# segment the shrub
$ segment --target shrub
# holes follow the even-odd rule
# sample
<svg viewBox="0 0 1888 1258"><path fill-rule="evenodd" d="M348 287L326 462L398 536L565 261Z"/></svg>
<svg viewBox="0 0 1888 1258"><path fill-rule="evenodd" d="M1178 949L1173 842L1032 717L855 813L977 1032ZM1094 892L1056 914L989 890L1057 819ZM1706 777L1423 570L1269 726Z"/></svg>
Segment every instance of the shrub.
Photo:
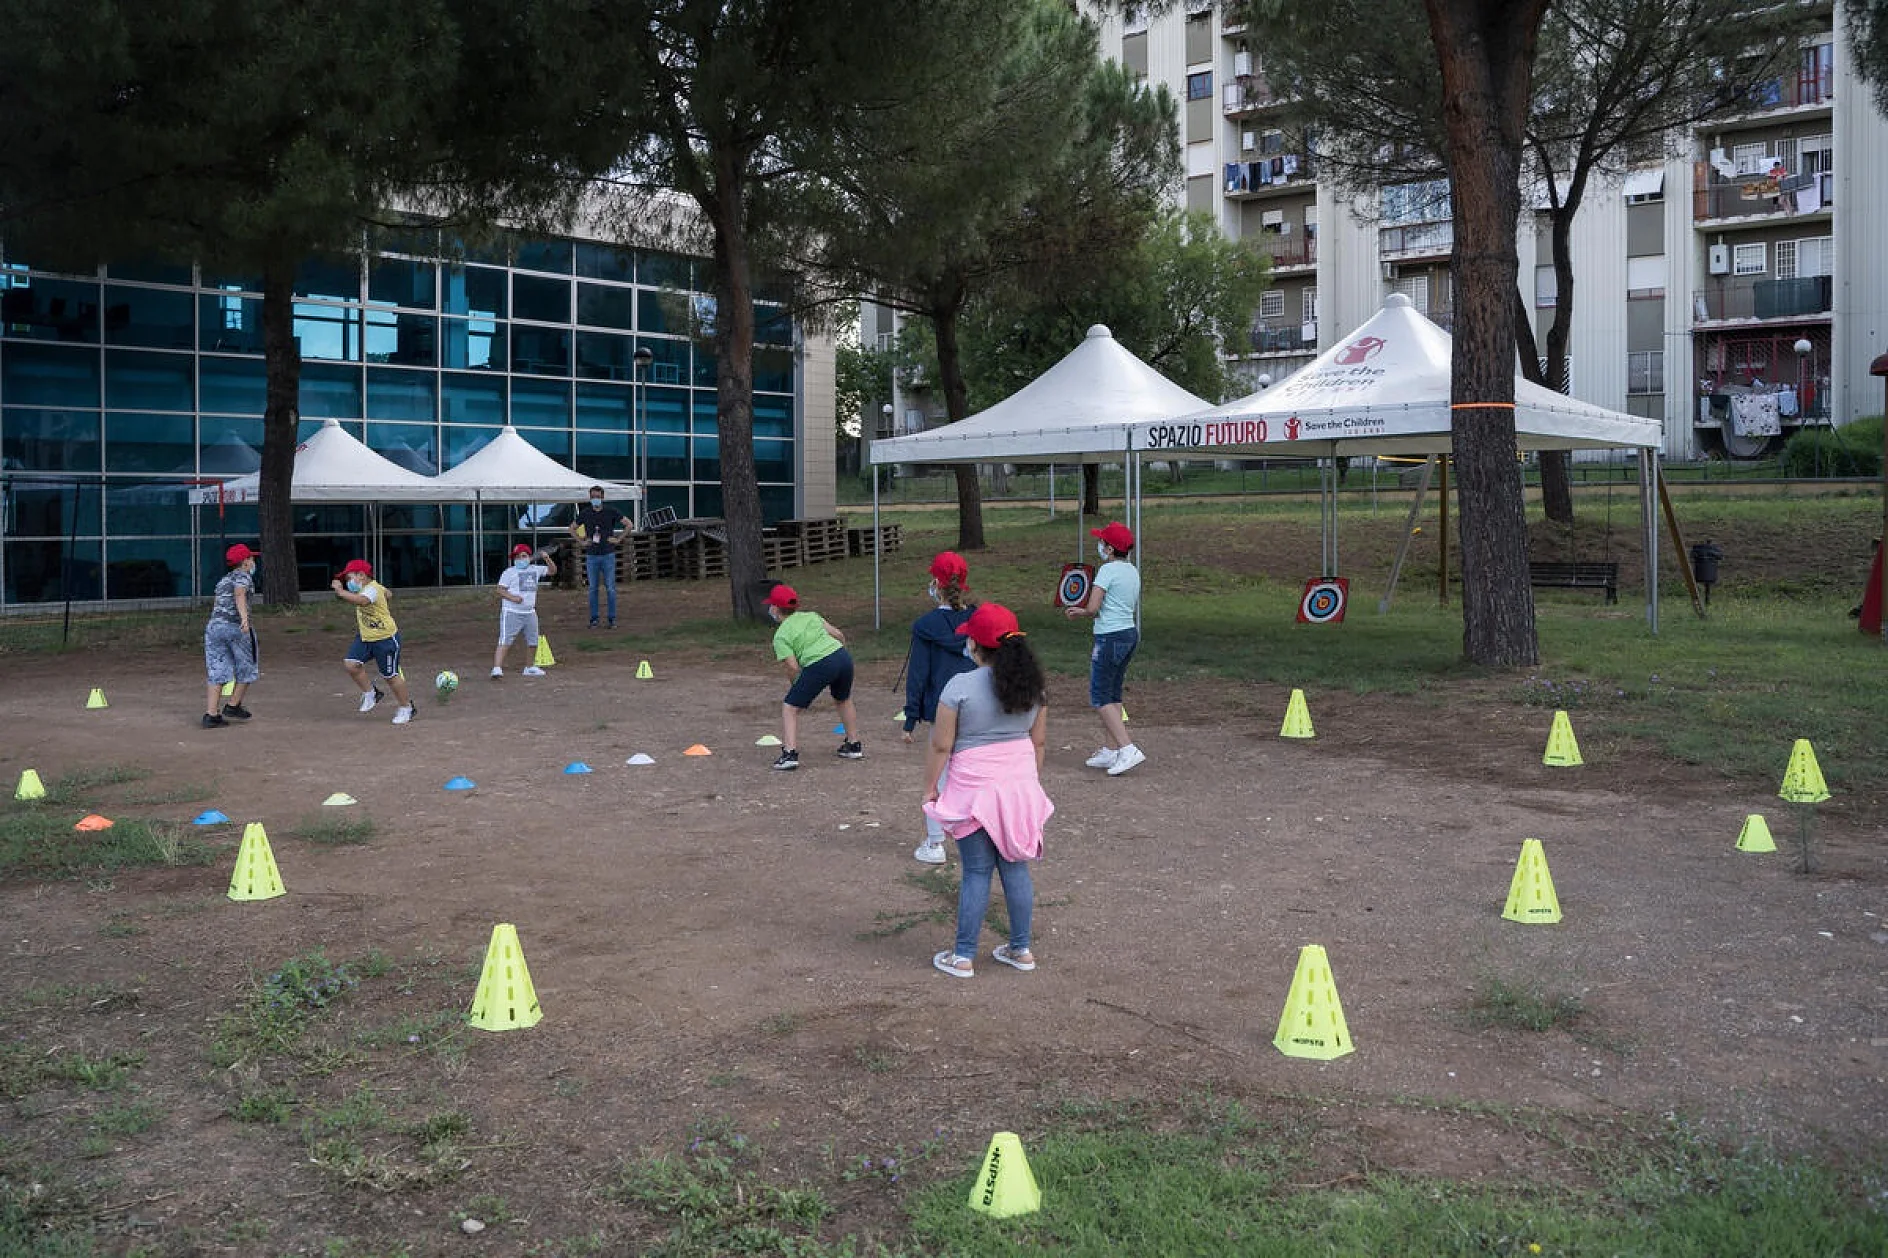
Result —
<svg viewBox="0 0 1888 1258"><path fill-rule="evenodd" d="M1837 429L1800 428L1788 438L1780 457L1783 474L1792 477L1834 476L1839 477L1870 477L1882 475L1883 416L1859 418Z"/></svg>

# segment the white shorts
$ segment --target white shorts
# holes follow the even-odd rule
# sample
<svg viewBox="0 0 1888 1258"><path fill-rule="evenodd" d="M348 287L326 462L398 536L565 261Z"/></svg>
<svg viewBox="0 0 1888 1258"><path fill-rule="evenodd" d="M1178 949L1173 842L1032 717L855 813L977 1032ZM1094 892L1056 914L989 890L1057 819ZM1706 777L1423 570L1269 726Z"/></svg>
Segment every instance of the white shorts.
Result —
<svg viewBox="0 0 1888 1258"><path fill-rule="evenodd" d="M539 638L538 619L536 611L514 611L508 608L501 610L499 646L509 646L517 639L522 631L527 645L535 646Z"/></svg>

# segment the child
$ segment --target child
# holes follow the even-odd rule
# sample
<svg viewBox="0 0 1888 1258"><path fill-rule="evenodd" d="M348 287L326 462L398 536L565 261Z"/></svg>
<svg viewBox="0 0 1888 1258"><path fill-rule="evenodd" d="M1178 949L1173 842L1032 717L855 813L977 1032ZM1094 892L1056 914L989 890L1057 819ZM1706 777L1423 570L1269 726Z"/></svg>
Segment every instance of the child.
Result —
<svg viewBox="0 0 1888 1258"><path fill-rule="evenodd" d="M852 736L858 732L857 713L851 699L854 671L853 659L845 648L843 634L817 614L798 610L798 596L791 587L777 583L765 598L769 616L777 626L773 641L775 655L785 666L792 683L782 705L784 749L771 768L787 772L799 768L797 741L798 718L822 691L830 688L843 722L842 740L835 754L844 759L863 759L862 741Z"/></svg>
<svg viewBox="0 0 1888 1258"><path fill-rule="evenodd" d="M1067 618L1095 617L1091 658L1090 701L1104 729L1104 745L1084 763L1089 767L1105 769L1109 776L1121 776L1146 760L1145 754L1126 733L1122 704L1125 672L1139 645L1138 613L1142 585L1138 569L1129 559L1136 541L1132 531L1117 521L1091 531L1102 563L1083 603L1065 608Z"/></svg>
<svg viewBox="0 0 1888 1258"><path fill-rule="evenodd" d="M1046 743L1046 678L1012 612L999 604L985 603L962 625L976 669L951 679L940 695L925 771L924 808L957 842L963 867L953 948L934 954L933 966L951 977L970 978L989 899L992 874L1001 878L1008 919L1008 941L994 949L992 959L1024 972L1037 968L1031 948L1033 884L1027 863L1041 856L1043 828L1055 809L1039 784Z"/></svg>
<svg viewBox="0 0 1888 1258"><path fill-rule="evenodd" d="M345 659L346 668L362 694L359 712L370 712L384 695L367 671L366 664L373 662L399 703L392 722L400 726L412 721L417 706L411 701L404 676L400 669L400 642L397 625L390 611L390 591L372 579L372 565L361 558L347 562L340 577L331 581L331 588L339 598L356 606L357 632Z"/></svg>
<svg viewBox="0 0 1888 1258"><path fill-rule="evenodd" d="M937 606L913 622L907 672L903 741L911 744L916 723L935 721L939 693L950 679L976 666L966 655L960 629L975 608L965 600L968 572L966 561L958 554L948 551L937 554L929 569L931 579L926 593ZM943 827L927 814L925 818L926 839L912 854L922 864L943 864L946 860Z"/></svg>
<svg viewBox="0 0 1888 1258"><path fill-rule="evenodd" d="M522 674L527 677L544 676L544 671L534 663L539 634L535 603L539 581L556 573L556 566L547 551L536 551L528 544L520 543L511 549L512 566L503 573L498 582L498 593L502 602L499 640L490 677L496 679L504 677L504 660L510 646L522 632L528 651L533 653Z"/></svg>
<svg viewBox="0 0 1888 1258"><path fill-rule="evenodd" d="M247 721L252 715L243 704L247 689L258 677L256 641L251 624L249 602L259 555L244 543L230 545L225 556L231 570L216 585L212 610L205 629L204 648L207 675L206 710L201 723L204 729L226 727L230 720ZM228 703L221 702L223 685L234 682Z"/></svg>

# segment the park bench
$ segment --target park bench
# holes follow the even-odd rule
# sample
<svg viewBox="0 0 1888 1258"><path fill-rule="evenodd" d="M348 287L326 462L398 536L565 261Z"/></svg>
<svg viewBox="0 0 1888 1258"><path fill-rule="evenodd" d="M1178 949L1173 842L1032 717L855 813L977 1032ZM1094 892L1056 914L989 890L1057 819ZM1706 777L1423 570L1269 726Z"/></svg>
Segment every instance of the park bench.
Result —
<svg viewBox="0 0 1888 1258"><path fill-rule="evenodd" d="M1617 603L1618 563L1610 561L1529 561L1529 579L1531 587L1549 587L1579 589L1600 589L1604 591L1606 604Z"/></svg>

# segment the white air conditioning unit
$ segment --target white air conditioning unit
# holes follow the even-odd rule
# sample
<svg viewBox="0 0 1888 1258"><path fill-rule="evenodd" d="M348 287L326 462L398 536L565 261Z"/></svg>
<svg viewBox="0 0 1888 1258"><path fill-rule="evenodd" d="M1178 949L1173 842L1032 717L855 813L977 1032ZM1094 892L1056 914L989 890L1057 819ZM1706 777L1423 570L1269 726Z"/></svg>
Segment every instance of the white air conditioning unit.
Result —
<svg viewBox="0 0 1888 1258"><path fill-rule="evenodd" d="M1715 244L1708 247L1708 272L1713 275L1728 275L1731 270L1731 252L1729 246L1722 244Z"/></svg>
<svg viewBox="0 0 1888 1258"><path fill-rule="evenodd" d="M1395 281L1398 277L1398 265L1394 262L1385 261L1381 263L1381 272L1383 281Z"/></svg>

